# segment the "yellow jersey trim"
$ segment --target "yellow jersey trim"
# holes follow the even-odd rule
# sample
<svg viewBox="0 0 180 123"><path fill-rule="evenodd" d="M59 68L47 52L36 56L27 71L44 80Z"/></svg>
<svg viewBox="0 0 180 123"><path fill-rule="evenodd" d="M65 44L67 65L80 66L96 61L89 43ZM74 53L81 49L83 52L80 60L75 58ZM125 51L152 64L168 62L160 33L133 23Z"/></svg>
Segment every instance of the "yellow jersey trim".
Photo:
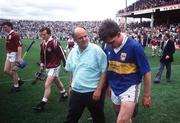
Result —
<svg viewBox="0 0 180 123"><path fill-rule="evenodd" d="M108 71L112 71L120 74L130 74L138 72L137 71L137 66L135 64L131 63L124 63L116 61L109 61Z"/></svg>

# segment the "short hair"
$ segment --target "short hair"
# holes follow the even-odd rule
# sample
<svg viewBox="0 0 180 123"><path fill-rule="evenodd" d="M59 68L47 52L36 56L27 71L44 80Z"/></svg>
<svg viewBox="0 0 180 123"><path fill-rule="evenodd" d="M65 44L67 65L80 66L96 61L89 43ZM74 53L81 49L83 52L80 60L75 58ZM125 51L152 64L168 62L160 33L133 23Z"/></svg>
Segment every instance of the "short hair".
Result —
<svg viewBox="0 0 180 123"><path fill-rule="evenodd" d="M86 28L82 26L79 26L75 27L72 31L72 32L71 36L75 39L76 39L75 30L75 29L80 28L84 29L86 32Z"/></svg>
<svg viewBox="0 0 180 123"><path fill-rule="evenodd" d="M116 36L119 32L121 32L119 25L114 21L110 19L107 19L103 21L99 29L99 33L98 31L99 35L99 37L102 41L106 41L108 37L109 38L112 38Z"/></svg>
<svg viewBox="0 0 180 123"><path fill-rule="evenodd" d="M12 28L10 29L13 29L13 24L12 23L7 21L8 22L5 22L1 25L4 26L6 25Z"/></svg>
<svg viewBox="0 0 180 123"><path fill-rule="evenodd" d="M46 31L48 32L46 33L51 35L51 31L50 28L46 27L44 27L40 29L40 32Z"/></svg>
<svg viewBox="0 0 180 123"><path fill-rule="evenodd" d="M165 34L165 35L169 40L171 36L170 35L167 31Z"/></svg>

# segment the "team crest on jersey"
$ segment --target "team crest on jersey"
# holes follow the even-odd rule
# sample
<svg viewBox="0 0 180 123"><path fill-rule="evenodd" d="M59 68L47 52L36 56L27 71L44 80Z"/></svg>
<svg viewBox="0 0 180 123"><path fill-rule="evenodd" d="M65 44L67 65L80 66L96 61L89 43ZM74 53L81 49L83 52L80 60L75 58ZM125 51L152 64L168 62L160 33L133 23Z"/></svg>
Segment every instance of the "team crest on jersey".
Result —
<svg viewBox="0 0 180 123"><path fill-rule="evenodd" d="M47 51L50 52L53 50L49 47L48 49L47 47Z"/></svg>
<svg viewBox="0 0 180 123"><path fill-rule="evenodd" d="M128 53L121 53L120 57L121 61L125 61L127 54Z"/></svg>
<svg viewBox="0 0 180 123"><path fill-rule="evenodd" d="M110 55L110 52L108 52L108 55Z"/></svg>

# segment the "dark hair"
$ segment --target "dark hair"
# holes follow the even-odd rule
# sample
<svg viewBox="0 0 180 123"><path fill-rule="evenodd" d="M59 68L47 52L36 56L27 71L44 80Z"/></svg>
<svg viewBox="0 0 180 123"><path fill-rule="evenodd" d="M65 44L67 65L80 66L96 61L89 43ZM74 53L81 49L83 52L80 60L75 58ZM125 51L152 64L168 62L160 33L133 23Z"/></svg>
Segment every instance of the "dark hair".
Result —
<svg viewBox="0 0 180 123"><path fill-rule="evenodd" d="M121 31L118 24L114 21L110 19L106 19L108 20L104 20L101 25L99 29L99 36L101 40L106 41L108 37L109 38L112 38L116 36L120 31L121 33Z"/></svg>
<svg viewBox="0 0 180 123"><path fill-rule="evenodd" d="M169 33L166 32L165 35L169 40L170 38L171 37Z"/></svg>
<svg viewBox="0 0 180 123"><path fill-rule="evenodd" d="M4 26L6 25L12 28L10 29L13 29L13 24L10 22L5 22L1 25Z"/></svg>
<svg viewBox="0 0 180 123"><path fill-rule="evenodd" d="M48 32L46 33L51 35L51 31L48 27L44 27L40 29L40 32L46 31Z"/></svg>

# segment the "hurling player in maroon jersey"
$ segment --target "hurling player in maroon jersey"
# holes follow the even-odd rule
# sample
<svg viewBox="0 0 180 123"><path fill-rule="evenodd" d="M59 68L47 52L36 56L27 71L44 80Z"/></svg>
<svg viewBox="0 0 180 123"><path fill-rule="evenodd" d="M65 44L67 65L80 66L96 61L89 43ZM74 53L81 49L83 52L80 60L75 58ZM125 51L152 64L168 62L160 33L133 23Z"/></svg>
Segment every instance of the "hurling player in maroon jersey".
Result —
<svg viewBox="0 0 180 123"><path fill-rule="evenodd" d="M45 86L44 95L40 103L34 107L33 108L35 111L40 112L44 110L44 107L47 102L48 102L48 98L51 92L51 85L53 81L54 81L57 87L59 88L60 92L60 99L63 100L67 98L67 94L64 87L63 83L60 81L59 77L60 65L62 60L63 62L63 66L65 66L66 58L63 50L59 42L58 42L53 38L51 36L51 31L50 29L45 27L40 30L40 36L42 37L43 41L40 46L41 47L40 58L41 64L40 62L41 69L45 69L47 74L47 77L45 81Z"/></svg>
<svg viewBox="0 0 180 123"><path fill-rule="evenodd" d="M4 22L2 25L5 32L9 33L8 34L5 42L6 46L6 52L7 54L5 63L4 68L4 72L8 74L13 80L13 85L11 89L11 92L16 92L20 91L20 87L23 83L24 82L20 80L17 72L17 69L15 69L15 62L20 62L22 61L21 57L22 51L22 44L19 36L13 29L13 24L10 22Z"/></svg>

